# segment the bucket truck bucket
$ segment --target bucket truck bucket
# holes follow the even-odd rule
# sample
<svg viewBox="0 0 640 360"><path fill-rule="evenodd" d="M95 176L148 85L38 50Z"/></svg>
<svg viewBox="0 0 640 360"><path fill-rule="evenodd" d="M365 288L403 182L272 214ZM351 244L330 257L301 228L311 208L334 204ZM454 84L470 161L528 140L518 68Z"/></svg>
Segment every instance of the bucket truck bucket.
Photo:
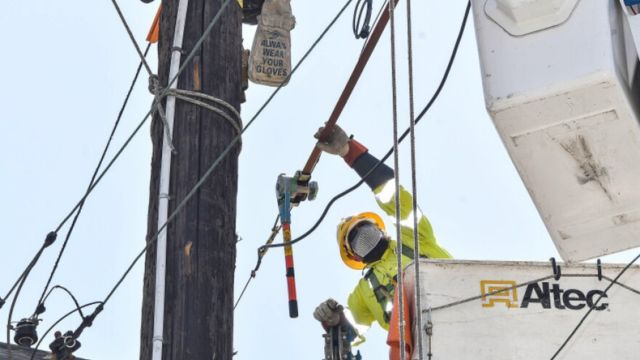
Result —
<svg viewBox="0 0 640 360"><path fill-rule="evenodd" d="M472 0L486 106L500 136L564 261L580 261L640 246L640 83L638 73L638 57L625 11L618 0Z"/></svg>
<svg viewBox="0 0 640 360"><path fill-rule="evenodd" d="M640 286L640 267L632 266L612 285L612 281L623 269L625 265L559 264L561 277L556 277L550 262L486 262L451 260L420 260L420 296L422 307L421 315L423 330L423 358L418 353L417 317L414 308L414 265L406 267L403 283L409 316L411 333L405 336L413 345L412 359L502 360L523 359L551 359L557 353L557 360L607 359L628 360L637 358L640 348L638 325L640 314L637 310L638 290ZM560 352L560 347L576 327L578 329ZM594 308L582 324L578 325L590 308ZM398 326L392 322L390 326Z"/></svg>

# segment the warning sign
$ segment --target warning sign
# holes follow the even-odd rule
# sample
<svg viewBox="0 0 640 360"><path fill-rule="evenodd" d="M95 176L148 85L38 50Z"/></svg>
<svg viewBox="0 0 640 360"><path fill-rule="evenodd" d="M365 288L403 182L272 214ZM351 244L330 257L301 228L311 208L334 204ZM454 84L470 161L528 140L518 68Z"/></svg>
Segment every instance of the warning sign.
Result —
<svg viewBox="0 0 640 360"><path fill-rule="evenodd" d="M291 71L291 38L290 33L295 25L295 19L292 14L290 0L266 0L262 9L262 13L259 17L258 26L254 40L249 65L249 77L251 81L260 84L272 86L278 86L284 83Z"/></svg>

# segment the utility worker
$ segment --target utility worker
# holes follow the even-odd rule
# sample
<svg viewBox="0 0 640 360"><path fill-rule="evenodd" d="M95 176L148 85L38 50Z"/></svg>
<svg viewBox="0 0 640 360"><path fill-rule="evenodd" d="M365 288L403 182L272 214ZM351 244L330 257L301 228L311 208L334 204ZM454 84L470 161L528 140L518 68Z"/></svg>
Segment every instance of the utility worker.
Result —
<svg viewBox="0 0 640 360"><path fill-rule="evenodd" d="M397 243L386 234L384 222L380 216L370 211L342 219L337 228L337 239L341 260L351 269L362 271L363 275L348 299L348 309L356 323L368 327L375 321L384 329L388 331L397 276ZM317 143L318 148L330 154L338 155L362 177L369 173L380 161L369 153L368 149L354 139L350 139L340 127L336 126L326 141ZM395 183L393 170L383 163L364 179L366 184L372 189L379 207L388 215L395 217ZM412 194L400 187L401 210L400 217L402 248L402 265L406 266L415 258L413 236L413 204ZM429 220L419 211L418 216L418 229L420 248L420 256L431 258L451 258L450 254L437 244ZM343 308L334 299L328 299L315 309L314 316L326 328L343 325L346 320L342 312ZM317 138L323 129L322 127L315 136Z"/></svg>

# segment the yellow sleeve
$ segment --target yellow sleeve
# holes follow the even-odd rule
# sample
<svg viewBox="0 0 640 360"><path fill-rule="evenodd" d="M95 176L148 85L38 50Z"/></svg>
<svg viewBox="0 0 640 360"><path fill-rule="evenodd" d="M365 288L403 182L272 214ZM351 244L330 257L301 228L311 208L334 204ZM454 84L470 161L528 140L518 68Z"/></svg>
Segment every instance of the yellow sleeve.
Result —
<svg viewBox="0 0 640 360"><path fill-rule="evenodd" d="M354 319L356 323L362 325L367 326L371 326L372 322L374 321L374 317L369 308L368 308L364 299L364 292L365 288L368 288L368 284L365 279L361 279L356 287L353 292L349 295L348 302L348 307L351 312Z"/></svg>
<svg viewBox="0 0 640 360"><path fill-rule="evenodd" d="M443 248L438 244L433 233L432 227L428 219L418 207L418 233L420 248L420 253L430 258L451 258L452 256ZM414 245L413 240L413 197L411 193L400 186L400 202L401 206L400 213L400 221L402 244L413 249ZM375 189L374 192L379 207L388 215L395 219L395 184L393 179Z"/></svg>

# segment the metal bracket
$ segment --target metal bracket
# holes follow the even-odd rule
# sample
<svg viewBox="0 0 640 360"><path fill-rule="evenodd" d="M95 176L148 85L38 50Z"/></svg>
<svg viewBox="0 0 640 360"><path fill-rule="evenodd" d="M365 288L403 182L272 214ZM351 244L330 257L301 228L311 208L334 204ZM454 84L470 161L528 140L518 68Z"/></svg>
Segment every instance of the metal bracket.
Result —
<svg viewBox="0 0 640 360"><path fill-rule="evenodd" d="M603 277L602 270L602 264L601 259L597 259L597 272L598 280L601 281L602 281Z"/></svg>
<svg viewBox="0 0 640 360"><path fill-rule="evenodd" d="M551 257L550 260L554 276L554 278L556 281L560 280L561 276L561 269L559 265L557 265L556 260L554 257Z"/></svg>

